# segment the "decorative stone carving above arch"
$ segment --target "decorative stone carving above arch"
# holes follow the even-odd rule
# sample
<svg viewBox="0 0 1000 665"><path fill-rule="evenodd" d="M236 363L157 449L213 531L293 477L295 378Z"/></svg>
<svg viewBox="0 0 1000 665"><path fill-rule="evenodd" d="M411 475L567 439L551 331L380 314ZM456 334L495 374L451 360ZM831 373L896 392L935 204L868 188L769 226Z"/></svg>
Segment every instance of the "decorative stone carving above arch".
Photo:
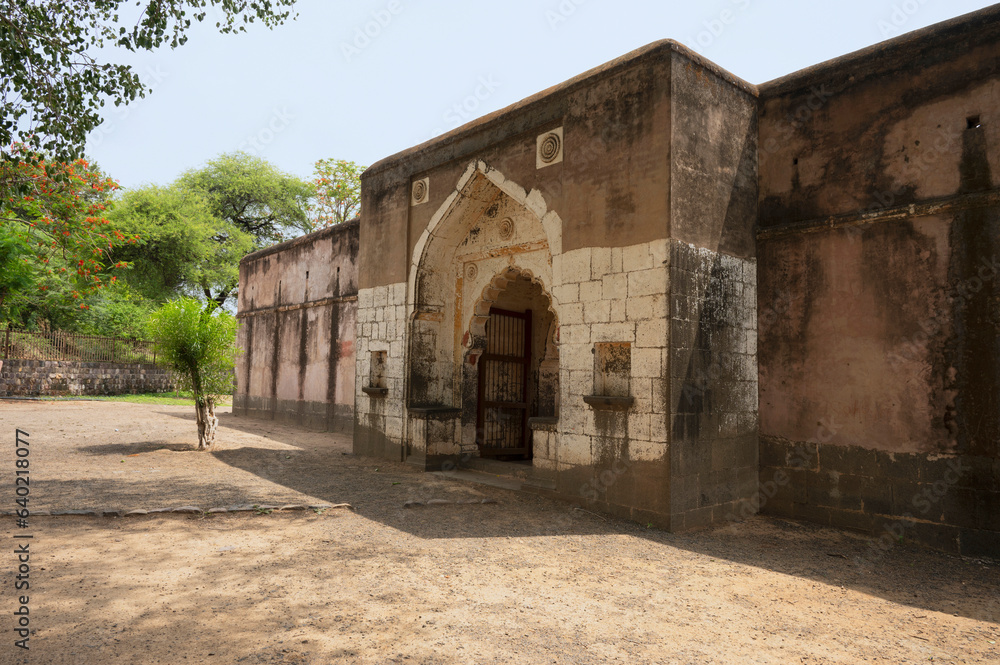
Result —
<svg viewBox="0 0 1000 665"><path fill-rule="evenodd" d="M519 268L515 265L511 265L501 272L496 274L482 290L480 298L476 301L472 308L473 313L468 326L470 338L485 336L485 326L489 316L489 311L510 282L520 277L524 277L533 284L537 284L548 297L549 303L548 310L557 322L558 318L552 304L552 299L545 285L535 276L531 270ZM471 346L467 341L465 347Z"/></svg>
<svg viewBox="0 0 1000 665"><path fill-rule="evenodd" d="M542 194L537 190L526 191L523 187L509 180L499 171L480 159L470 163L465 172L457 182L455 188L434 214L415 245L411 261L408 283L408 307L411 315L416 308L418 299L417 276L430 244L438 244L432 241L452 240L456 248L464 237L463 227L456 218L466 217L478 207L480 213L487 210L483 197L498 191L522 207L541 223L550 256L562 254L562 222L557 213L549 210ZM512 236L517 235L516 221L511 220L513 228Z"/></svg>
<svg viewBox="0 0 1000 665"><path fill-rule="evenodd" d="M549 211L542 195L536 190L528 191L505 178L502 173L481 161L471 162L452 192L434 214L419 238L412 255L408 285L409 352L407 365L409 405L436 404L459 407L463 398L463 365L474 363L480 352L474 351L475 339L482 336L490 307L509 282L524 274L545 293L554 319L550 293L552 286L552 253L560 253L562 223L555 211Z"/></svg>

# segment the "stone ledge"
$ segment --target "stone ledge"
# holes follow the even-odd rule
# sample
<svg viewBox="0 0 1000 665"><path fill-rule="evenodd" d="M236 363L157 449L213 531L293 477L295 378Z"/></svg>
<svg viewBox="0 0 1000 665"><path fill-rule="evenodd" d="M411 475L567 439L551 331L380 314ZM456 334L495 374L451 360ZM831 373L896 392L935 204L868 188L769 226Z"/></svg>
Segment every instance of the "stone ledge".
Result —
<svg viewBox="0 0 1000 665"><path fill-rule="evenodd" d="M429 407L408 407L407 411L411 415L417 418L444 420L454 418L460 416L462 412L460 408L444 406L431 406Z"/></svg>
<svg viewBox="0 0 1000 665"><path fill-rule="evenodd" d="M634 403L634 397L629 396L627 397L598 395L587 395L583 397L583 401L595 409L612 410L626 410L632 407Z"/></svg>
<svg viewBox="0 0 1000 665"><path fill-rule="evenodd" d="M528 420L529 427L533 430L540 431L557 431L559 419L558 417L530 417Z"/></svg>

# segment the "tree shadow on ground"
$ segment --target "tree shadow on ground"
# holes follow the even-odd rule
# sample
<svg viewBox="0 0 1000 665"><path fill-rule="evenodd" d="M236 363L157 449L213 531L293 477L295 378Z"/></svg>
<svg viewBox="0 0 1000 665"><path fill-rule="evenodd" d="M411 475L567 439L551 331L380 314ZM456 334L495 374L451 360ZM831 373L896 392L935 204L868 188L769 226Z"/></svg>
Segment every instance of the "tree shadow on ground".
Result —
<svg viewBox="0 0 1000 665"><path fill-rule="evenodd" d="M282 494L273 494L268 501L261 501L259 495L238 486L218 485L193 479L179 478L175 475L144 474L140 477L121 476L114 478L89 479L84 483L77 480L61 480L39 479L31 484L36 498L33 510L54 510L117 511L165 509L193 506L206 511L211 508L270 503L302 503L302 498L290 490Z"/></svg>
<svg viewBox="0 0 1000 665"><path fill-rule="evenodd" d="M102 444L77 448L80 452L92 455L104 455L120 457L129 456L165 450L176 452L197 450L197 444L189 444L169 443L161 441L143 441L145 442Z"/></svg>

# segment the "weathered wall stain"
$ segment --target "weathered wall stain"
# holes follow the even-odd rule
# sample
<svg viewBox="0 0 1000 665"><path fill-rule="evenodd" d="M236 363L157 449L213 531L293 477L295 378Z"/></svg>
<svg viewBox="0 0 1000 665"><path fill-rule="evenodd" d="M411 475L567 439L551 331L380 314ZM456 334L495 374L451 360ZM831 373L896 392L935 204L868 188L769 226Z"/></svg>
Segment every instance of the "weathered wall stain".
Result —
<svg viewBox="0 0 1000 665"><path fill-rule="evenodd" d="M788 478L762 510L880 534L891 533L969 555L1000 552L997 527L1000 421L1000 299L996 276L1000 239L997 202L1000 137L995 91L1000 78L1000 9L993 7L877 46L760 87L760 228L758 235L761 310L787 290L791 301L787 314L760 332L761 479L783 472ZM808 468L794 468L787 463L796 447L807 444L815 449ZM813 437L818 422L836 424L821 442Z"/></svg>

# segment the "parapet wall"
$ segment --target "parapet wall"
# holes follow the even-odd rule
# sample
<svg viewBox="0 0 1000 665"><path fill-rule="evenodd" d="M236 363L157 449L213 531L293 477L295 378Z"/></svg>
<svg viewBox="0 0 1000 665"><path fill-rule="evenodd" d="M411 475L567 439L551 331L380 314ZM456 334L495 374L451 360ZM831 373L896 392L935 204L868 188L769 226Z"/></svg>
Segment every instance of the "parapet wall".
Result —
<svg viewBox="0 0 1000 665"><path fill-rule="evenodd" d="M234 414L293 422L315 429L348 432L353 423L358 234L359 222L353 221L316 232L247 256L241 261L238 315L240 322L237 344L243 351L237 363Z"/></svg>

